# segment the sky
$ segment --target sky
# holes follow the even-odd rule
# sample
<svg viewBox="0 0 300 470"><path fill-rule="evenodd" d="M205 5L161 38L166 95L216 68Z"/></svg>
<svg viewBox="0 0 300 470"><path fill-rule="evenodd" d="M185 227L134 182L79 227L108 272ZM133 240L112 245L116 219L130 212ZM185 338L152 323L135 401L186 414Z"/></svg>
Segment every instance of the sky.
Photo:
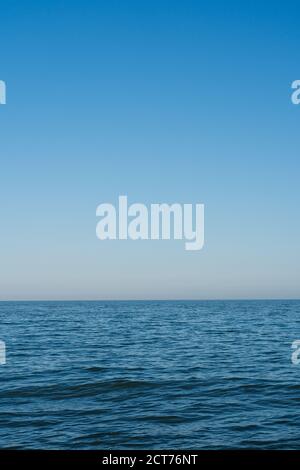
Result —
<svg viewBox="0 0 300 470"><path fill-rule="evenodd" d="M300 298L299 137L300 107L291 104L291 83L300 77L299 43L299 2L224 1L206 2L189 0L101 1L29 1L3 0L1 4L0 51L0 77L7 85L7 103L0 111L0 300L45 299L171 299ZM183 241L101 241L96 238L96 207L105 201L117 205L118 195L127 195L129 203L203 203L205 207L205 247L199 252L185 252Z"/></svg>

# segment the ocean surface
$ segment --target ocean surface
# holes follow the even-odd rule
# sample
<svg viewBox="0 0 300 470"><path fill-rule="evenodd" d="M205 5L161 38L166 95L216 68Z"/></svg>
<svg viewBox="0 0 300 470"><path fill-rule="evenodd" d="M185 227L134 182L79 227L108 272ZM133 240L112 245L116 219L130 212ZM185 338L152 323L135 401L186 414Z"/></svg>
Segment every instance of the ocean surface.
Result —
<svg viewBox="0 0 300 470"><path fill-rule="evenodd" d="M6 341L7 363L0 366L0 448L28 449L300 449L300 367L291 362L292 342L300 337L300 301L188 301L160 302L0 302L0 340Z"/></svg>

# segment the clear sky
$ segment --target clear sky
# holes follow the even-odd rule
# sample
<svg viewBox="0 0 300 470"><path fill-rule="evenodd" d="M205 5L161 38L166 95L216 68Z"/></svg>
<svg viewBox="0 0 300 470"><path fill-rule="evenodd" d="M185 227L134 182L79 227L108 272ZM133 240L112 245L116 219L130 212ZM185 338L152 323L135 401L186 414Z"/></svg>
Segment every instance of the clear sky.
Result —
<svg viewBox="0 0 300 470"><path fill-rule="evenodd" d="M300 226L299 151L300 107L291 104L291 82L300 78L300 47L299 2L223 1L114 1L2 0L0 7L1 23L0 34L1 48L0 79L7 83L7 106L0 106L0 299L48 299L283 298L300 298ZM116 203L120 194L127 194L130 202L205 203L205 248L198 252L185 252L182 241L98 241L95 234L97 205L103 202Z"/></svg>

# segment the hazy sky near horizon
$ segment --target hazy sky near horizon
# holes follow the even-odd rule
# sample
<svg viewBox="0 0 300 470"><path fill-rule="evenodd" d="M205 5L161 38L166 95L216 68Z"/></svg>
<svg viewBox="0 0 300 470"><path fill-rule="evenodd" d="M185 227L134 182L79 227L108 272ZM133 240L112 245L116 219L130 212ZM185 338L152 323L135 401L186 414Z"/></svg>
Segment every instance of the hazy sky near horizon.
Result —
<svg viewBox="0 0 300 470"><path fill-rule="evenodd" d="M7 83L7 106L0 106L0 222L0 299L37 299L300 298L299 138L300 107L291 103L291 82L300 78L299 41L299 2L185 1L32 1L5 1L1 1L1 55L0 78ZM104 201L116 204L120 194L128 195L129 203L182 202L205 204L205 248L198 252L186 252L183 241L99 241L95 234L97 205Z"/></svg>

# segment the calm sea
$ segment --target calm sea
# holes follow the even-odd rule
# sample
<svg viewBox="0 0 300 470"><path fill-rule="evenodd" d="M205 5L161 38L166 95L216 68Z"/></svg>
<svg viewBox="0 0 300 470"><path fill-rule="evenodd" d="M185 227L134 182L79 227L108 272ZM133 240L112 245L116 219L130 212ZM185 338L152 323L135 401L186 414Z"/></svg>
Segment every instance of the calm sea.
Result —
<svg viewBox="0 0 300 470"><path fill-rule="evenodd" d="M6 342L8 364L0 366L0 447L19 449L217 449L257 448L268 449L300 449L300 367L291 363L291 343L300 337L300 301L262 301L156 302L0 302L0 339Z"/></svg>

